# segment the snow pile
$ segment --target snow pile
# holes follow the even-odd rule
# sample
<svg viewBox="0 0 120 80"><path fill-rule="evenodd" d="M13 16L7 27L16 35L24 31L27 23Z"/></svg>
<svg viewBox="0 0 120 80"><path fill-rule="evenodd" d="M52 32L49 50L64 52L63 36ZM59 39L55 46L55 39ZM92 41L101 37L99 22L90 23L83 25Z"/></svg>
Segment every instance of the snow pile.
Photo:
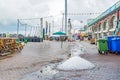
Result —
<svg viewBox="0 0 120 80"><path fill-rule="evenodd" d="M62 70L80 70L87 69L91 69L95 67L95 65L88 61L78 56L76 56L69 58L69 59L61 64L60 63L57 67L57 69Z"/></svg>

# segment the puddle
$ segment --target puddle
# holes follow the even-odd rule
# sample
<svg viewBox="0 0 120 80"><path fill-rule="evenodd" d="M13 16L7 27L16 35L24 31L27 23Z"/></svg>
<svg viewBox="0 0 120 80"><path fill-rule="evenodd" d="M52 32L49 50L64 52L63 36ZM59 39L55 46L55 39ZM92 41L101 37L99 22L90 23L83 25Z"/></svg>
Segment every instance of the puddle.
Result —
<svg viewBox="0 0 120 80"><path fill-rule="evenodd" d="M53 75L54 75L59 72L59 71L55 69L55 68L57 64L48 64L50 65L46 65L42 67L39 71L35 72L32 73L24 77L22 80L52 80Z"/></svg>

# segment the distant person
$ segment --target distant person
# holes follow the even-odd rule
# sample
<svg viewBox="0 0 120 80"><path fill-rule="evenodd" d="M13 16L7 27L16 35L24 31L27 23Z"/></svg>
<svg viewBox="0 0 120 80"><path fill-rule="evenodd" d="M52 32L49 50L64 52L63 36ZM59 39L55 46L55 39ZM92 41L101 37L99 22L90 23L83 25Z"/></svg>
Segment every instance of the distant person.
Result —
<svg viewBox="0 0 120 80"><path fill-rule="evenodd" d="M89 40L93 37L91 35L88 35L88 40Z"/></svg>
<svg viewBox="0 0 120 80"><path fill-rule="evenodd" d="M73 33L72 37L75 42L75 35Z"/></svg>
<svg viewBox="0 0 120 80"><path fill-rule="evenodd" d="M78 38L81 42L81 36L82 35L78 34Z"/></svg>
<svg viewBox="0 0 120 80"><path fill-rule="evenodd" d="M78 40L78 37L76 33L75 38L75 40Z"/></svg>

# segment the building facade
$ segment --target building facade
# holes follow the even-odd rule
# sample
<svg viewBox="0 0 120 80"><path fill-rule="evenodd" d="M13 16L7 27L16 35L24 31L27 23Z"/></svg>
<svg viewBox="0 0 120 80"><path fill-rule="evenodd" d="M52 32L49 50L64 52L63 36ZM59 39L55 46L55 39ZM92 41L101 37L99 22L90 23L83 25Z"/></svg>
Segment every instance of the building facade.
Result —
<svg viewBox="0 0 120 80"><path fill-rule="evenodd" d="M88 32L93 35L91 36L96 39L106 37L107 36L120 35L120 1L118 2L104 12L96 18L92 20L89 22L88 23Z"/></svg>

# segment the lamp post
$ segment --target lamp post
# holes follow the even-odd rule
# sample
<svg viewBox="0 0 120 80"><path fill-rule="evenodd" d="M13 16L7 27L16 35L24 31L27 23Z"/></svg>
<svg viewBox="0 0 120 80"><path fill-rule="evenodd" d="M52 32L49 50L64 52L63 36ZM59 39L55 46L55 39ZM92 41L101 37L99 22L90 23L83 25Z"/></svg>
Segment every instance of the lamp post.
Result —
<svg viewBox="0 0 120 80"><path fill-rule="evenodd" d="M41 31L40 36L42 39L44 37L43 34L43 18L40 18L40 27L41 25L40 33Z"/></svg>
<svg viewBox="0 0 120 80"><path fill-rule="evenodd" d="M65 0L65 32L67 35L67 0Z"/></svg>
<svg viewBox="0 0 120 80"><path fill-rule="evenodd" d="M64 13L62 13L62 17L63 15L62 20L62 31L63 33L63 29L64 19Z"/></svg>
<svg viewBox="0 0 120 80"><path fill-rule="evenodd" d="M68 19L68 33L69 37L68 35L70 41L72 41L72 33L71 32L72 28L71 19Z"/></svg>
<svg viewBox="0 0 120 80"><path fill-rule="evenodd" d="M27 24L25 24L25 38L26 36L27 28Z"/></svg>
<svg viewBox="0 0 120 80"><path fill-rule="evenodd" d="M18 21L17 26L17 37L18 39L19 31L19 19L17 19L17 23Z"/></svg>

